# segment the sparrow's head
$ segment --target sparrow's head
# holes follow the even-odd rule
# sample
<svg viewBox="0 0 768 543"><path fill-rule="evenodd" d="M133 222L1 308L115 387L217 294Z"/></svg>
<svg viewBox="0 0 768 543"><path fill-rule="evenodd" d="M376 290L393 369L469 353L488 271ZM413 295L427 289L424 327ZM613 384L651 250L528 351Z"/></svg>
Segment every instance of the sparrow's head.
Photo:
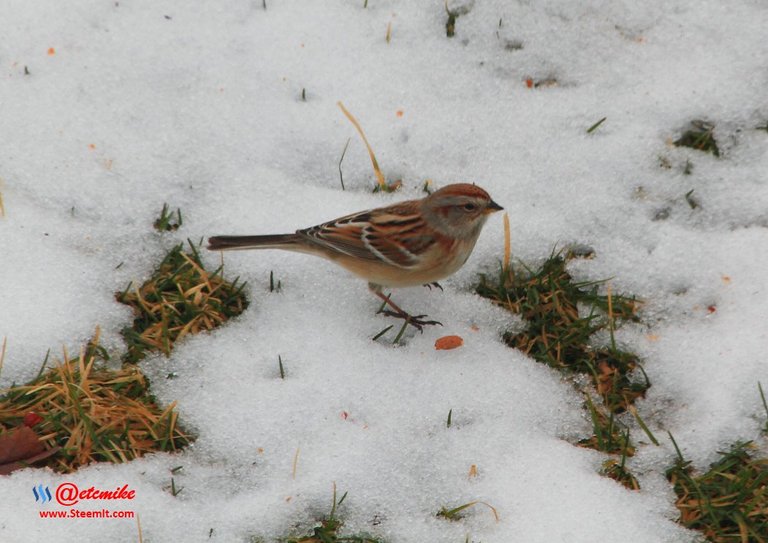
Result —
<svg viewBox="0 0 768 543"><path fill-rule="evenodd" d="M430 225L445 234L462 239L476 239L489 215L503 209L500 205L493 201L489 194L483 189L475 185L462 183L445 186L422 200L422 208L425 216Z"/></svg>

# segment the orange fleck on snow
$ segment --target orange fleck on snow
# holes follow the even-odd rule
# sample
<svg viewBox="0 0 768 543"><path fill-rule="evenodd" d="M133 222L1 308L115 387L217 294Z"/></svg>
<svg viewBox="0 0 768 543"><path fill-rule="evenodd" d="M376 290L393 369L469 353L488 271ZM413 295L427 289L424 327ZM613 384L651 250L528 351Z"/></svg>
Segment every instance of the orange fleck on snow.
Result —
<svg viewBox="0 0 768 543"><path fill-rule="evenodd" d="M402 110L398 110L396 111L396 115L398 118L402 118L404 114L404 111Z"/></svg>
<svg viewBox="0 0 768 543"><path fill-rule="evenodd" d="M435 350L448 350L457 348L462 346L464 342L462 337L455 335L450 335L448 336L444 336L436 340L435 345Z"/></svg>
<svg viewBox="0 0 768 543"><path fill-rule="evenodd" d="M50 57L51 56L55 55L56 52L54 48L53 47L49 47L47 51L47 53Z"/></svg>

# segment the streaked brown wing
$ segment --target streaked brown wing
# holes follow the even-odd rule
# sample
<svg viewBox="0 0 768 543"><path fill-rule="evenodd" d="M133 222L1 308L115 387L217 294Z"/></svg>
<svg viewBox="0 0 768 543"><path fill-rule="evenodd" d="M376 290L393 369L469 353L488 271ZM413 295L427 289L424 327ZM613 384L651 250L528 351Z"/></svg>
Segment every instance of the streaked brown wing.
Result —
<svg viewBox="0 0 768 543"><path fill-rule="evenodd" d="M424 233L430 231L410 201L397 205L347 216L342 218L297 232L308 237L314 242L330 250L374 262L384 261L398 267L409 268L417 265L420 255L435 243L433 237Z"/></svg>

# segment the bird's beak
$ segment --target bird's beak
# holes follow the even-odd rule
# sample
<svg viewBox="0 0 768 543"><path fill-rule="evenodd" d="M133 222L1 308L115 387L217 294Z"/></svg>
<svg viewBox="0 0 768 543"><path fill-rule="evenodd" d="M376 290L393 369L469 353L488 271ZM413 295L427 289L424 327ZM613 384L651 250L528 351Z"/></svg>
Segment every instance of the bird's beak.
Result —
<svg viewBox="0 0 768 543"><path fill-rule="evenodd" d="M484 213L489 214L494 213L496 212L505 209L494 201L492 199L486 208Z"/></svg>

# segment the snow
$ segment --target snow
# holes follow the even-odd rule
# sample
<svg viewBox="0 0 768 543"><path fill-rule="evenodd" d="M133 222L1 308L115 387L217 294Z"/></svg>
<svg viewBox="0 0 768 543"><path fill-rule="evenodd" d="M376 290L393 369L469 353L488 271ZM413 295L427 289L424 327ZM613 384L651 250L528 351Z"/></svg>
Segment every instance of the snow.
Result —
<svg viewBox="0 0 768 543"><path fill-rule="evenodd" d="M324 261L278 251L226 254L226 272L248 281L249 310L218 330L182 341L169 359L155 355L141 363L160 402L177 401L182 423L199 435L194 445L178 455L159 454L123 465L93 465L66 476L29 468L0 480L0 540L138 540L136 520L41 520L29 489L36 484L135 488L144 541L239 541L284 537L330 511L333 483L348 496L339 511L348 534L366 531L393 543L435 541L538 542L623 541L690 541L696 536L675 524L674 497L662 474L675 457L667 429L697 467L706 467L732 441L757 439L764 419L756 382L768 389L768 278L768 134L753 128L767 122L768 8L756 1L603 2L464 2L453 39L446 38L443 3L343 2L235 2L131 1L70 2L6 0L0 4L1 190L6 216L0 220L0 334L9 342L0 387L35 376L47 350L76 352L99 325L107 348L120 354L120 329L131 322L130 310L114 301L114 292L148 277L166 250L179 241L219 234L288 232L358 210L421 195L422 183L478 182L510 213L514 257L530 263L543 260L554 247L576 242L594 248L595 258L570 265L578 279L611 278L612 289L644 298L644 324L623 328L617 339L642 357L653 386L637 408L663 445L643 445L630 463L643 489L633 493L597 473L605 456L570 444L590 430L579 396L561 376L502 344L499 333L519 321L471 293L479 273L496 268L504 243L501 217L491 218L469 263L438 291L402 289L392 299L443 322L445 326L410 334L401 348L369 340L388 324L365 285ZM371 194L373 178L366 149L337 104L340 100L360 120L388 179L404 179L397 194ZM695 118L713 122L722 157L670 145ZM150 226L164 202L183 211L184 225L173 234L157 234ZM496 507L500 520L479 504L459 523L434 517L438 510L478 500ZM466 345L455 351L434 351L435 338L460 334ZM341 192L337 165L347 138L352 138L342 166L347 190ZM557 86L527 89L528 79L557 78ZM270 270L283 284L280 294L267 291ZM174 498L169 491L171 476L183 491ZM585 130L603 116L608 118L592 135ZM691 189L699 207L692 209L684 197ZM284 381L278 375L278 354L287 370ZM204 255L213 267L220 255Z"/></svg>

